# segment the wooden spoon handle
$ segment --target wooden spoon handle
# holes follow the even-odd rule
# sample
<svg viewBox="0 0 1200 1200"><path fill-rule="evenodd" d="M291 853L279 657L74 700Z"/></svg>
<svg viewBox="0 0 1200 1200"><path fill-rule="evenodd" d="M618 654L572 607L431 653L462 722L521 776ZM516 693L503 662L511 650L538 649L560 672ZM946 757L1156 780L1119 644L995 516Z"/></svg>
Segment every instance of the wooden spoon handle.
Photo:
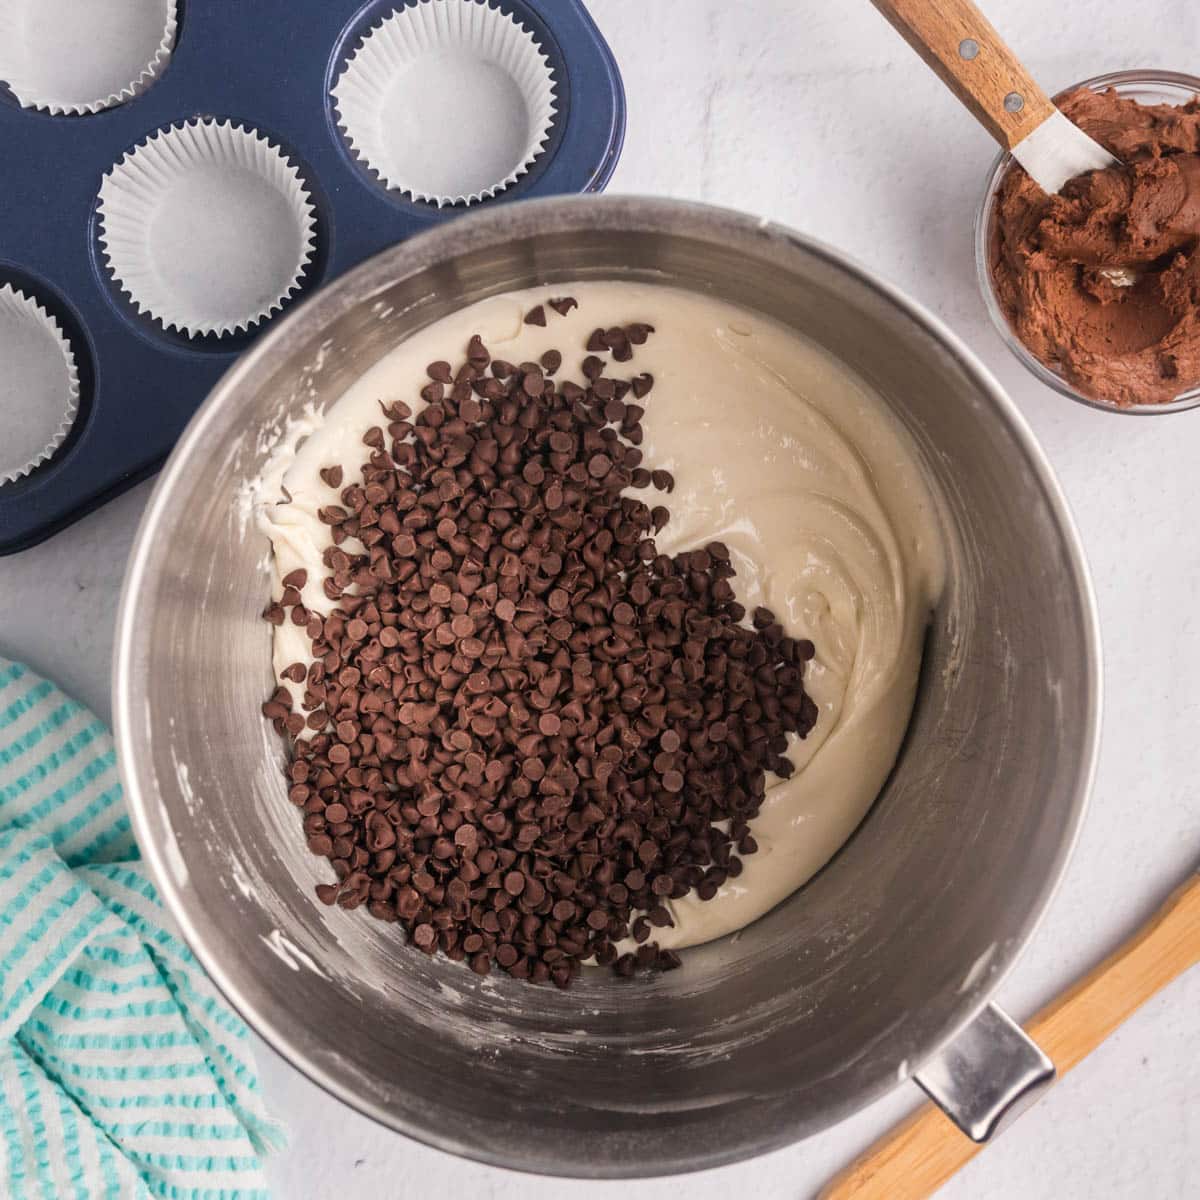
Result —
<svg viewBox="0 0 1200 1200"><path fill-rule="evenodd" d="M1136 1009L1200 959L1200 876L1196 875L1175 891L1147 925L1058 999L1039 1012L1025 1028L1053 1061L1060 1075L1071 1069L1132 1015ZM819 1200L926 1200L985 1147L965 1137L933 1104L925 1104L827 1185Z"/></svg>
<svg viewBox="0 0 1200 1200"><path fill-rule="evenodd" d="M1005 149L1009 150L1041 124L1055 111L1052 103L971 0L871 0L880 11Z"/></svg>

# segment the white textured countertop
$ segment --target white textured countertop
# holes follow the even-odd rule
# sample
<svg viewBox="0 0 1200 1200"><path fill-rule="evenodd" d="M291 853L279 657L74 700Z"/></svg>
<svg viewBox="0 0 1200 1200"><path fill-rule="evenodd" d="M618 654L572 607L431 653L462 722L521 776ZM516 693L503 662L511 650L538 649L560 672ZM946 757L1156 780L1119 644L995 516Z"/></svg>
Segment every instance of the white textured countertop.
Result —
<svg viewBox="0 0 1200 1200"><path fill-rule="evenodd" d="M986 137L863 0L590 0L625 74L630 113L627 146L612 189L702 199L767 215L848 251L932 308L976 349L1018 401L1057 467L1078 519L1095 576L1106 648L1107 712L1099 779L1079 848L1045 922L998 999L1023 1018L1111 949L1200 861L1200 543L1196 530L1200 413L1140 420L1092 412L1043 389L1012 359L989 324L973 278L972 221L992 151ZM946 1200L1171 1200L1200 1192L1200 971L1152 1002L942 1192ZM681 1194L700 1200L736 1193L766 1200L804 1198L918 1101L912 1084L821 1137L749 1163L680 1180L609 1184L537 1180L462 1162L386 1132L334 1102L262 1047L260 1060L270 1101L292 1130L292 1147L270 1167L279 1200L328 1200L345 1195L422 1200L649 1200ZM107 715L112 626L123 566L149 486L142 486L43 546L0 562L0 652L25 660ZM1049 90L1118 68L1199 69L1200 7L1195 0L990 0L991 16Z"/></svg>

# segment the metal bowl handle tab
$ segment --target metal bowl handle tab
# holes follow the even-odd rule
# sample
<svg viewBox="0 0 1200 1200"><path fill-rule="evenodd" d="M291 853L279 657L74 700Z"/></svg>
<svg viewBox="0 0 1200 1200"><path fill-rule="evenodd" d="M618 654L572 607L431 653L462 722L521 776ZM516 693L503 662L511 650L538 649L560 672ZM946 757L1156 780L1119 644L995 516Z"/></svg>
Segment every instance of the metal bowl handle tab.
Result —
<svg viewBox="0 0 1200 1200"><path fill-rule="evenodd" d="M1200 960L1200 874L1195 874L1169 896L1153 918L1112 954L1032 1018L1028 1029L1053 1054L1059 1073L1070 1071L1130 1017L1139 1007ZM1041 1053L1001 1010L989 1006L942 1054L916 1077L938 1106L972 1138L992 1136L1033 1101L1050 1080L1048 1076L1040 1087L1030 1081L1028 1052ZM927 1105L923 1106L852 1163L821 1191L819 1200L926 1200L979 1152L983 1145L954 1135L940 1115Z"/></svg>
<svg viewBox="0 0 1200 1200"><path fill-rule="evenodd" d="M925 1064L915 1077L917 1083L961 1131L977 1143L985 1143L1009 1125L1039 1098L1055 1079L1055 1065L1022 1028L997 1006L990 1004L936 1057Z"/></svg>

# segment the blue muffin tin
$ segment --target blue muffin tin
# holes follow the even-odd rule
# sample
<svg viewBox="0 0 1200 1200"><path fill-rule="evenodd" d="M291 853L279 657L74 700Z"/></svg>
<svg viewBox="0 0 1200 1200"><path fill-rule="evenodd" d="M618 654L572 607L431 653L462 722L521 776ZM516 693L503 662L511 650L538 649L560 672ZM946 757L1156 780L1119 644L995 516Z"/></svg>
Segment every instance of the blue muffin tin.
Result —
<svg viewBox="0 0 1200 1200"><path fill-rule="evenodd" d="M0 486L0 555L30 547L148 476L160 466L192 414L241 350L318 286L398 241L466 210L462 206L439 209L385 190L348 148L336 122L330 89L364 34L389 14L418 0L179 0L180 22L174 54L162 78L132 102L89 116L55 116L23 107L0 86L0 279L35 297L61 324L77 357L81 384L80 412L71 433L50 461L15 483ZM239 336L187 338L138 313L112 281L97 240L97 196L105 172L154 131L201 117L229 119L267 136L298 167L317 210L317 248L297 291L278 314ZM508 203L523 197L601 191L615 169L625 134L625 96L614 58L580 0L489 0L532 31L555 72L557 110L549 144L526 175L485 205Z"/></svg>

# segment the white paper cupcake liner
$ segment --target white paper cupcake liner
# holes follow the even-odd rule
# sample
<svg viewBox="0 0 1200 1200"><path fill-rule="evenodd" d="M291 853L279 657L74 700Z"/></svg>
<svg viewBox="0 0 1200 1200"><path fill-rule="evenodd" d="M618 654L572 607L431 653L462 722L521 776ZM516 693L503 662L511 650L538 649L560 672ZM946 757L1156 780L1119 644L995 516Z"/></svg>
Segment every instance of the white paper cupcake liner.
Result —
<svg viewBox="0 0 1200 1200"><path fill-rule="evenodd" d="M439 207L477 202L502 192L524 175L542 152L552 128L556 107L554 78L548 59L531 32L484 0L422 0L391 15L367 34L347 63L332 92L340 126L353 153L388 187Z"/></svg>
<svg viewBox="0 0 1200 1200"><path fill-rule="evenodd" d="M138 311L188 336L221 335L247 330L276 311L296 289L315 248L317 214L297 168L262 135L229 122L206 120L159 131L121 160L106 175L99 193L100 243L111 274Z"/></svg>
<svg viewBox="0 0 1200 1200"><path fill-rule="evenodd" d="M163 72L172 56L178 27L177 0L0 0L0 75L21 105L60 115L88 115L129 101L149 88Z"/></svg>
<svg viewBox="0 0 1200 1200"><path fill-rule="evenodd" d="M74 353L58 322L33 298L7 284L0 287L0 431L0 486L26 476L49 458L63 442L76 419L80 393L79 377Z"/></svg>

